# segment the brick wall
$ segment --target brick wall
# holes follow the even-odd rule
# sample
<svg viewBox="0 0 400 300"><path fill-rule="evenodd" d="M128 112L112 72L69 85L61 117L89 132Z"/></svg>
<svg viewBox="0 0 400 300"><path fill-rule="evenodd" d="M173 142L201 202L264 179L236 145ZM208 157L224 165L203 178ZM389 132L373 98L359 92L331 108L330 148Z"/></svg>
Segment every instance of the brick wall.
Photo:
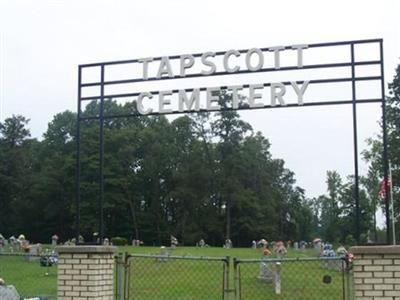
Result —
<svg viewBox="0 0 400 300"><path fill-rule="evenodd" d="M112 300L114 291L113 287L114 279L114 254L117 248L108 246L61 246L56 249L59 255L58 274L58 300L87 300L91 299L108 300Z"/></svg>
<svg viewBox="0 0 400 300"><path fill-rule="evenodd" d="M354 261L354 277L355 299L364 300L400 300L400 246L357 246L350 249L356 258Z"/></svg>

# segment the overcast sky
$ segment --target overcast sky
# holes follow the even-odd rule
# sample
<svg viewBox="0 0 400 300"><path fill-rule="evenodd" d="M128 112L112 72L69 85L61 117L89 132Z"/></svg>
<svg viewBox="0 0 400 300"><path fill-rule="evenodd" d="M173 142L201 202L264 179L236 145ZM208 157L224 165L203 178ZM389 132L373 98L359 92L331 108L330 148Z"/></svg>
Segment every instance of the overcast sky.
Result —
<svg viewBox="0 0 400 300"><path fill-rule="evenodd" d="M191 1L170 0L166 1L66 0L0 0L0 115L1 121L15 113L29 117L32 136L40 138L55 114L67 110L76 111L77 91L77 65L86 63L157 56L260 47L379 38L384 38L385 79L387 83L393 79L394 69L400 61L400 24L398 20L400 1L393 0L359 1L340 0L330 1L288 1L253 1L213 0ZM298 185L305 188L308 196L318 196L326 191L326 170L338 170L342 176L354 173L353 159L352 112L349 106L335 106L249 111L240 114L257 130L261 131L271 142L273 156L286 160L286 166L295 172ZM377 123L381 113L379 105L359 105L358 117L360 152L365 148L364 139L380 132ZM315 92L320 97L341 95L339 89L329 86ZM377 92L370 87L361 85L359 93L368 95ZM367 168L361 161L360 170L364 174ZM216 76L212 85L222 85ZM273 80L285 80L284 74Z"/></svg>

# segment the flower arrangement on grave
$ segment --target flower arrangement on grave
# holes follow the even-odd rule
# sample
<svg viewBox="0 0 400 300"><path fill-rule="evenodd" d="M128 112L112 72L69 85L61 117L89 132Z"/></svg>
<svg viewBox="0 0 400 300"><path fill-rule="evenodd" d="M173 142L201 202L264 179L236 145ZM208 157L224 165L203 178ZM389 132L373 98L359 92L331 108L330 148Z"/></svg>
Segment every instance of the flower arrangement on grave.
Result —
<svg viewBox="0 0 400 300"><path fill-rule="evenodd" d="M350 272L352 270L353 266L353 261L355 260L355 256L353 254L348 252L345 256L346 267L345 268L345 272Z"/></svg>
<svg viewBox="0 0 400 300"><path fill-rule="evenodd" d="M279 242L274 243L273 250L277 255L279 257L285 256L287 253L287 251L285 247L283 242L281 241L277 241Z"/></svg>
<svg viewBox="0 0 400 300"><path fill-rule="evenodd" d="M29 243L29 240L28 242L23 234L20 234L17 240L17 242L19 246L19 248L25 252L29 252L29 251L31 247Z"/></svg>
<svg viewBox="0 0 400 300"><path fill-rule="evenodd" d="M353 261L354 259L355 261L355 256L351 253L347 253L346 258L348 262L352 263Z"/></svg>
<svg viewBox="0 0 400 300"><path fill-rule="evenodd" d="M28 253L32 247L31 245L27 243L23 243L22 245L21 243L21 248L24 252Z"/></svg>
<svg viewBox="0 0 400 300"><path fill-rule="evenodd" d="M268 248L264 248L262 253L264 257L267 256L271 255L271 252Z"/></svg>

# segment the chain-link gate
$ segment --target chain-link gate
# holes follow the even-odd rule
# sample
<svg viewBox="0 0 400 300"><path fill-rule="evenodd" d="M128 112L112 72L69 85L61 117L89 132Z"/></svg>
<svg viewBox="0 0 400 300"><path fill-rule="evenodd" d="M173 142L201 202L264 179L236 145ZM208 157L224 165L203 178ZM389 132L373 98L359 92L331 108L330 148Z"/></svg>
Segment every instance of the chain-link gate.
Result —
<svg viewBox="0 0 400 300"><path fill-rule="evenodd" d="M117 278L116 291L117 299L132 300L147 300L152 299L175 300L205 299L214 300L227 300L225 294L229 292L229 257L200 257L186 256L152 255L126 254L118 256L116 260L117 268Z"/></svg>
<svg viewBox="0 0 400 300"><path fill-rule="evenodd" d="M236 295L236 300L278 299L293 300L311 300L315 299L336 300L347 300L352 299L352 288L350 264L344 258L336 257L324 257L320 258L293 258L246 260L234 259L234 275Z"/></svg>

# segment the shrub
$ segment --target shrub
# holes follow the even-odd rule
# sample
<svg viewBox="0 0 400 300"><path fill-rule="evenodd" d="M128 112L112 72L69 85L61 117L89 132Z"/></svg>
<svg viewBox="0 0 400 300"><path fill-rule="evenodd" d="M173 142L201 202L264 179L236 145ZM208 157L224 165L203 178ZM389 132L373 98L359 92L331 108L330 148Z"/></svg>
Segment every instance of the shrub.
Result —
<svg viewBox="0 0 400 300"><path fill-rule="evenodd" d="M346 236L345 241L346 246L350 247L355 245L356 243L356 241L354 237L350 234Z"/></svg>
<svg viewBox="0 0 400 300"><path fill-rule="evenodd" d="M124 246L128 244L128 240L126 238L122 237L113 237L112 236L111 241L114 246Z"/></svg>

